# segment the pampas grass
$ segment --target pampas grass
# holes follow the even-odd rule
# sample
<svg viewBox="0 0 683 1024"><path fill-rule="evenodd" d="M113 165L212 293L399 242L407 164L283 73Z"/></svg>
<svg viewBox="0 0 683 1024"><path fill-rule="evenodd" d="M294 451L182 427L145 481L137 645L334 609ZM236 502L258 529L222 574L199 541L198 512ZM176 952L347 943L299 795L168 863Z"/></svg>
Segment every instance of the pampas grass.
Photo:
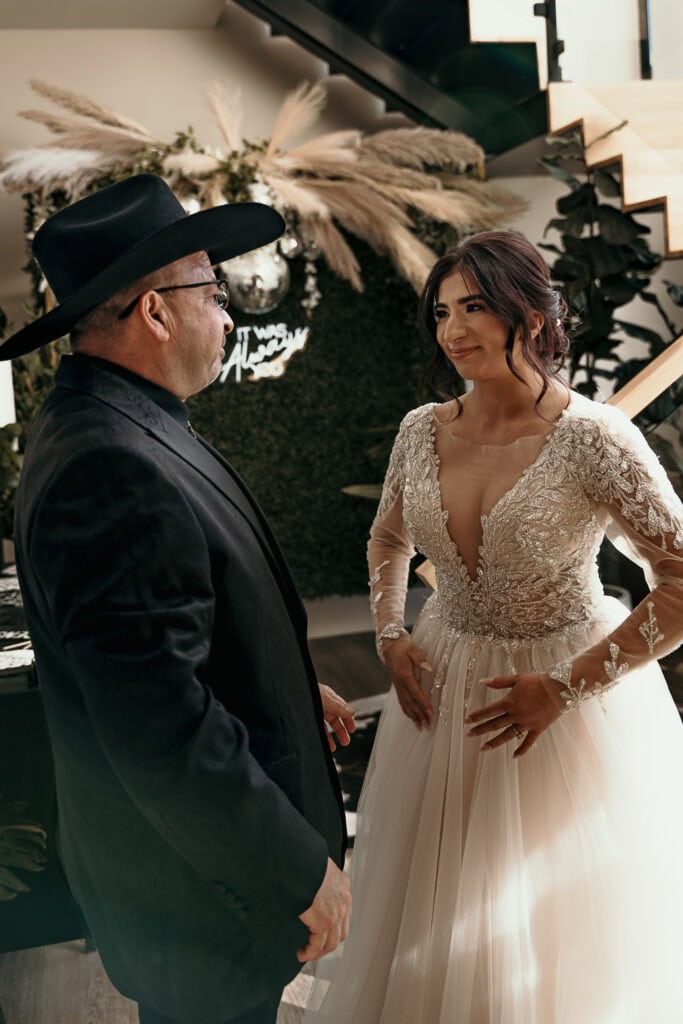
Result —
<svg viewBox="0 0 683 1024"><path fill-rule="evenodd" d="M97 150L72 150L53 147L49 148L42 147L21 150L9 156L4 162L0 171L0 187L9 192L38 192L45 195L57 189L62 189L75 198L82 184L103 173L103 154Z"/></svg>
<svg viewBox="0 0 683 1024"><path fill-rule="evenodd" d="M411 128L388 129L365 137L362 142L361 147L365 154L383 162L419 169L428 166L444 167L450 165L456 168L463 168L467 166L482 167L484 162L484 151L476 142L464 134L451 130L440 130L423 127Z"/></svg>
<svg viewBox="0 0 683 1024"><path fill-rule="evenodd" d="M362 290L361 269L340 227L391 258L399 273L419 290L436 255L417 237L416 217L464 232L498 225L525 208L519 197L462 173L469 168L483 175L484 152L476 142L459 132L422 127L390 129L367 136L356 130L337 131L298 141L313 126L326 100L323 85L303 83L285 98L269 140L257 144L242 139L243 113L239 91L214 80L207 87L207 101L228 152L222 155L197 146L191 134L179 135L174 143L161 143L143 126L79 94L34 79L33 90L62 109L58 113L27 109L19 115L47 127L54 138L44 146L9 155L0 168L0 185L9 190L47 194L61 188L73 199L95 179L109 173L135 172L148 167L148 154L155 153L156 165L182 196L193 195L203 207L219 206L232 191L232 180L240 181L238 194L248 194L250 183L266 185L279 209L319 246L330 267L358 290Z"/></svg>
<svg viewBox="0 0 683 1024"><path fill-rule="evenodd" d="M359 292L363 292L363 286L360 274L360 267L353 252L341 233L331 220L323 219L319 217L313 217L306 221L306 232L310 239L318 245L323 253L330 268L340 276L348 280L354 289Z"/></svg>
<svg viewBox="0 0 683 1024"><path fill-rule="evenodd" d="M229 153L241 150L243 142L242 129L243 112L241 100L241 90L237 87L230 96L224 84L218 81L213 81L205 88L209 107L213 114Z"/></svg>
<svg viewBox="0 0 683 1024"><path fill-rule="evenodd" d="M83 117L90 118L97 122L115 127L126 129L144 136L149 134L146 128L126 117L77 93L44 82L38 79L31 79L29 83L33 91L67 110Z"/></svg>
<svg viewBox="0 0 683 1024"><path fill-rule="evenodd" d="M180 153L172 153L162 159L162 167L165 175L172 176L178 174L188 178L204 178L215 174L221 166L220 160L211 154L186 150Z"/></svg>
<svg viewBox="0 0 683 1024"><path fill-rule="evenodd" d="M262 176L264 181L279 198L285 208L291 209L302 219L313 217L329 217L329 210L322 198L316 195L315 191L308 187L305 179L288 178L277 175L264 173Z"/></svg>
<svg viewBox="0 0 683 1024"><path fill-rule="evenodd" d="M304 82L286 97L276 120L271 137L266 149L264 158L265 163L292 138L301 134L314 124L326 101L326 93L321 83L311 84Z"/></svg>

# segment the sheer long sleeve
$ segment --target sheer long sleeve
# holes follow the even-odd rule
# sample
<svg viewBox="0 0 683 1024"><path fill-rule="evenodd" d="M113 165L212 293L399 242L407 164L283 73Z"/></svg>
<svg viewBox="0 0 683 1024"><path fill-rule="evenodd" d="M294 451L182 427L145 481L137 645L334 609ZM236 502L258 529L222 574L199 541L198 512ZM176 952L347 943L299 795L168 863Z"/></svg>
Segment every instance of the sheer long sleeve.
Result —
<svg viewBox="0 0 683 1024"><path fill-rule="evenodd" d="M371 528L368 551L370 598L374 618L378 654L382 657L383 642L396 638L404 633L404 611L410 560L416 553L403 521L403 471L406 424L404 420L394 443L377 513Z"/></svg>
<svg viewBox="0 0 683 1024"><path fill-rule="evenodd" d="M663 468L640 432L621 413L610 409L602 420L584 421L578 431L578 464L585 492L595 503L595 514L605 523L607 535L644 568L651 592L614 631L572 661L555 666L550 672L549 693L562 710L579 707L582 701L608 689L627 673L652 659L661 657L676 648L683 640L683 508Z"/></svg>

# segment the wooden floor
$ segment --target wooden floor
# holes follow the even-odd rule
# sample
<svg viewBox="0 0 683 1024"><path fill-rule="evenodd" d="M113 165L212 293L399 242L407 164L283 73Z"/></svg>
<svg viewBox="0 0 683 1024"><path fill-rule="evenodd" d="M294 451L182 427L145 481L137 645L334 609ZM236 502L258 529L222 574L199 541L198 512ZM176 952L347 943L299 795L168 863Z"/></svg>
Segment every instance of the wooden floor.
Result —
<svg viewBox="0 0 683 1024"><path fill-rule="evenodd" d="M123 997L112 987L105 974L97 953L85 953L82 940L14 952L0 955L0 1003L8 1024L139 1024L136 1005ZM388 689L388 677L375 652L373 634L355 634L310 641L311 653L320 680L331 686L349 701L376 696ZM301 1024L311 978L303 971L285 991L278 1015L278 1024Z"/></svg>
<svg viewBox="0 0 683 1024"><path fill-rule="evenodd" d="M84 941L78 941L0 955L0 1002L7 1024L138 1024L137 1005L121 996L108 981L97 952L84 953ZM303 973L286 988L278 1014L277 1024L301 1024L311 981L310 975Z"/></svg>
<svg viewBox="0 0 683 1024"><path fill-rule="evenodd" d="M386 691L389 687L389 679L386 669L377 657L374 634L364 633L310 640L309 647L319 680L333 687L348 701L352 702L357 699L373 696Z"/></svg>

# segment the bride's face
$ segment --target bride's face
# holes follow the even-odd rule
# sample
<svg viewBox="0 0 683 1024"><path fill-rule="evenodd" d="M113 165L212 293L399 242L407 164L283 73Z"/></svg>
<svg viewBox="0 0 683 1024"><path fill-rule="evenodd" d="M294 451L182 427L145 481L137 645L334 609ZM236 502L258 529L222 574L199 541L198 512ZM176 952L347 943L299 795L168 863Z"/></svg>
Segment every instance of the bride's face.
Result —
<svg viewBox="0 0 683 1024"><path fill-rule="evenodd" d="M452 363L461 377L472 380L484 380L502 377L509 378L510 371L505 358L505 347L510 327L489 310L474 281L457 270L442 279L438 289L434 309L436 325L436 338L447 359Z"/></svg>

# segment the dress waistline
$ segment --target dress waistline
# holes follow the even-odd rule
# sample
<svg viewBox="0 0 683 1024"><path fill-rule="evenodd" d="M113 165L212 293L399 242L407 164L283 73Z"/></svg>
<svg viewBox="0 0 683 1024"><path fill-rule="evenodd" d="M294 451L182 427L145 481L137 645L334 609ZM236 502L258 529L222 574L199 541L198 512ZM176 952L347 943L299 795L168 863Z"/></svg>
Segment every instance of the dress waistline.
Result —
<svg viewBox="0 0 683 1024"><path fill-rule="evenodd" d="M452 616L446 616L435 599L439 595L435 594L424 606L421 621L425 616L428 621L437 620L447 628L449 640L462 639L497 645L509 652L540 642L561 642L572 639L596 626L609 626L612 620L605 609L590 608L590 614L583 618L575 620L557 628L525 636L505 636L498 633L485 633L463 628L454 622Z"/></svg>

